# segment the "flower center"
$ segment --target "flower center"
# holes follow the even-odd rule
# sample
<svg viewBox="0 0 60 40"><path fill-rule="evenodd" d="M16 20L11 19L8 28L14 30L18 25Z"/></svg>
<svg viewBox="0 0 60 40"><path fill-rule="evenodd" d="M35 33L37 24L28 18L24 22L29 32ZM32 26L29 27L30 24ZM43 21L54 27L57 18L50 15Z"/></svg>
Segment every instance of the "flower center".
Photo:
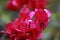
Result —
<svg viewBox="0 0 60 40"><path fill-rule="evenodd" d="M41 24L40 22L40 26L43 27L44 25L43 21Z"/></svg>

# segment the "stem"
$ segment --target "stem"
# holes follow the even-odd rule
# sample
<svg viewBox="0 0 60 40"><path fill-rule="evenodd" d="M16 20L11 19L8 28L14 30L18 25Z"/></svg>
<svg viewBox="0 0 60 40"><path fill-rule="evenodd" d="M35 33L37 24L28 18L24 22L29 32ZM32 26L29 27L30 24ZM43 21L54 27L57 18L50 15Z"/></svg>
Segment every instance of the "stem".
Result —
<svg viewBox="0 0 60 40"><path fill-rule="evenodd" d="M6 34L10 35L8 33L2 30L1 32L0 30L0 34Z"/></svg>

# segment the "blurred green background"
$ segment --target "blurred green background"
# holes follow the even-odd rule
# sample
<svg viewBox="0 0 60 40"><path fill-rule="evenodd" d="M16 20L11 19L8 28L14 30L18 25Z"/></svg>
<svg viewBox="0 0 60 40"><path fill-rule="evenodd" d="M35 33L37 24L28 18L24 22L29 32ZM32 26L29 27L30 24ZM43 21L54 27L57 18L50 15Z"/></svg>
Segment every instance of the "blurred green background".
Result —
<svg viewBox="0 0 60 40"><path fill-rule="evenodd" d="M60 0L48 0L47 9L51 10L52 15L51 16L51 20L48 26L43 32L43 40L60 40ZM17 16L18 18L18 15L19 11L15 12L16 11L12 12L7 10L6 5L7 0L0 0L0 30L5 30L6 24L11 21L13 21ZM0 40L7 40L6 35L2 35L2 37L0 34Z"/></svg>

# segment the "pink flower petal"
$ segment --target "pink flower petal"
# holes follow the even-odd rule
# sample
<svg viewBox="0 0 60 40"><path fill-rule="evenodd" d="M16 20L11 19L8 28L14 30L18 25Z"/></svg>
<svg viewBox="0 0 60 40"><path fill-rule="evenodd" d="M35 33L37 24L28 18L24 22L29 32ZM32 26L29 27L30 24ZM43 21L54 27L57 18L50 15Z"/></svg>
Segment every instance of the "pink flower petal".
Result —
<svg viewBox="0 0 60 40"><path fill-rule="evenodd" d="M31 19L32 17L33 19L33 17L35 13L33 10L32 13L31 11L29 15Z"/></svg>
<svg viewBox="0 0 60 40"><path fill-rule="evenodd" d="M48 15L49 18L51 16L51 12L49 10L45 9L44 10Z"/></svg>

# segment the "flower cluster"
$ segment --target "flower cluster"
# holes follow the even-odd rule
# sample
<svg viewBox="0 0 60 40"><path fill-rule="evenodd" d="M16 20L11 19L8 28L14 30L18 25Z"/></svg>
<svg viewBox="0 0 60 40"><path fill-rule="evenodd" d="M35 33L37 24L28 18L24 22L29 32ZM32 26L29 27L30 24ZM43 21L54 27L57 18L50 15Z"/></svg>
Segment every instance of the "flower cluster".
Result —
<svg viewBox="0 0 60 40"><path fill-rule="evenodd" d="M47 26L47 25L49 22L51 14L50 11L45 8L46 6L46 2L48 1L44 0L9 0L7 4L7 6L8 10L13 11L15 11L20 10L19 14L19 18L17 18L13 21L15 22L11 22L7 24L6 29L6 33L10 34L9 35L9 40L38 40L40 34Z"/></svg>
<svg viewBox="0 0 60 40"><path fill-rule="evenodd" d="M26 4L27 6L27 7L34 10L35 8L42 9L46 8L46 6L47 0L9 0L7 4L7 8L12 11L15 10L13 11L19 10L25 6Z"/></svg>

